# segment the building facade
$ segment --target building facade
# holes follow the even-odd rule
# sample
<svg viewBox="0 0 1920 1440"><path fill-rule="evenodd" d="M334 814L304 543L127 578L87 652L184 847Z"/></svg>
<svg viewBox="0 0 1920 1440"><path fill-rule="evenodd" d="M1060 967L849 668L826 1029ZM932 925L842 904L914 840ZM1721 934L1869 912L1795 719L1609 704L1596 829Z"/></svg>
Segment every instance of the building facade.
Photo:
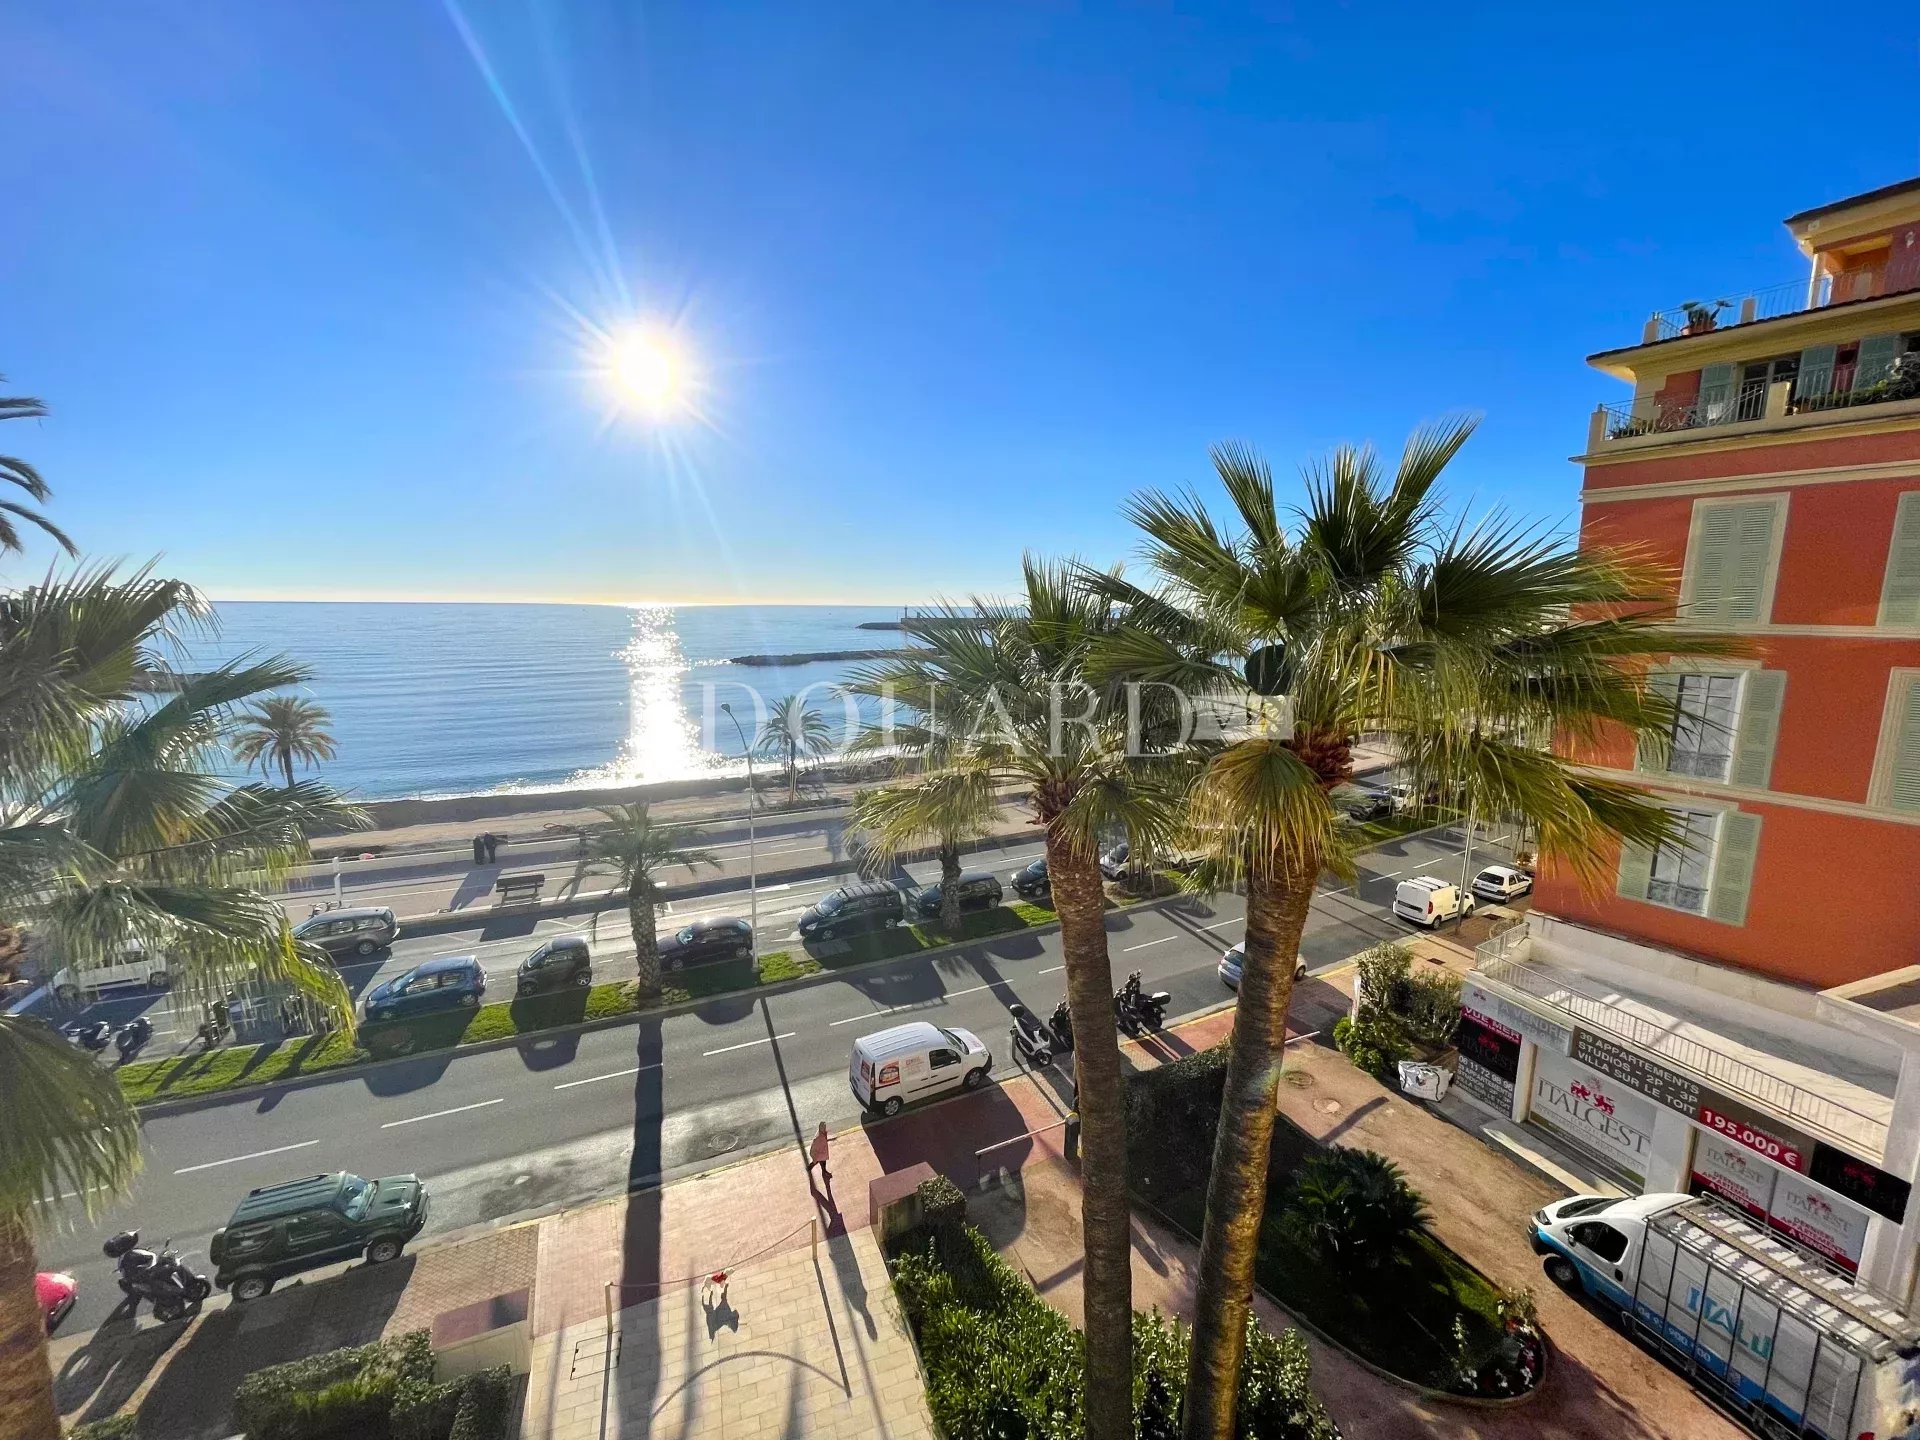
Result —
<svg viewBox="0 0 1920 1440"><path fill-rule="evenodd" d="M1912 1292L1920 1223L1906 1204L1920 1155L1920 669L1920 178L1793 216L1786 224L1812 271L1807 280L1653 315L1636 344L1590 357L1592 365L1633 388L1592 413L1584 455L1582 543L1628 551L1671 579L1677 628L1741 637L1738 659L1658 665L1652 680L1679 716L1667 737L1636 745L1624 731L1576 754L1594 773L1642 785L1673 813L1686 842L1605 856L1611 885L1584 884L1566 867L1543 867L1527 927L1489 943L1469 992L1460 1077L1470 1094L1581 1149L1631 1187L1720 1193L1839 1267L1904 1298Z"/></svg>

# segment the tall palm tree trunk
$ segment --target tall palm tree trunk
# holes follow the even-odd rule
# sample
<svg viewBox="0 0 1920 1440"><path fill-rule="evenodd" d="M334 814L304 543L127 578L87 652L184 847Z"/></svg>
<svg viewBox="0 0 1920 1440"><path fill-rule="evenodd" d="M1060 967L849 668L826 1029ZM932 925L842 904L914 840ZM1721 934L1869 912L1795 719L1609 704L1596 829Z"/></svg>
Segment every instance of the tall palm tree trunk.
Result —
<svg viewBox="0 0 1920 1440"><path fill-rule="evenodd" d="M658 995L661 983L661 963L655 927L655 907L651 888L636 883L630 888L628 898L628 913L636 950L638 993L644 997Z"/></svg>
<svg viewBox="0 0 1920 1440"><path fill-rule="evenodd" d="M291 790L294 785L293 761L291 751L282 750L281 761L287 789Z"/></svg>
<svg viewBox="0 0 1920 1440"><path fill-rule="evenodd" d="M1130 1221L1126 1168L1125 1112L1119 1043L1112 1003L1113 986L1104 928L1104 896L1093 850L1076 845L1050 824L1046 841L1052 900L1060 917L1068 997L1075 1038L1076 1107L1080 1125L1086 1360L1085 1415L1087 1440L1129 1440L1133 1433L1132 1408Z"/></svg>
<svg viewBox="0 0 1920 1440"><path fill-rule="evenodd" d="M48 1361L46 1328L35 1291L36 1261L30 1235L20 1215L0 1215L0 1440L59 1440L59 1416L54 1404L52 1375Z"/></svg>
<svg viewBox="0 0 1920 1440"><path fill-rule="evenodd" d="M961 873L960 852L957 844L942 841L938 854L941 871L940 923L949 936L958 934L961 923L960 891L958 883Z"/></svg>
<svg viewBox="0 0 1920 1440"><path fill-rule="evenodd" d="M1270 1153L1296 960L1319 869L1316 857L1282 873L1262 863L1249 866L1244 961L1209 1185L1194 1308L1195 1319L1183 1420L1183 1440L1231 1440L1260 1226L1265 1204Z"/></svg>

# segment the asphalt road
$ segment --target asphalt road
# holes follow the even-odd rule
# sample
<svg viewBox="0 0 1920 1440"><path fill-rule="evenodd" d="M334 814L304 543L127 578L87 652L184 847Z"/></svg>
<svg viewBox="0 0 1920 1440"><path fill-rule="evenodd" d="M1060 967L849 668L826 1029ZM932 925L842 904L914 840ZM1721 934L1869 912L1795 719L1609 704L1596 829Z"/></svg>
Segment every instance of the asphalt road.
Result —
<svg viewBox="0 0 1920 1440"><path fill-rule="evenodd" d="M206 1241L249 1187L341 1167L374 1176L412 1171L429 1181L434 1205L429 1233L539 1213L680 1176L796 1139L823 1119L836 1130L860 1118L845 1077L850 1041L860 1033L917 1016L972 1030L994 1048L999 1073L1010 1068L1005 1006L1016 999L1047 1014L1063 992L1058 932L1005 936L944 954L816 981L776 994L718 999L688 1011L602 1031L556 1035L474 1055L440 1054L153 1118L146 1126L146 1170L132 1193L101 1219L45 1241L41 1263L79 1275L82 1295L68 1326L80 1331L101 1324L118 1297L98 1244L115 1229L137 1225L150 1242L170 1238L189 1263L205 1269ZM1148 987L1171 990L1173 1018L1206 1009L1229 998L1214 972L1218 956L1242 934L1240 897L1224 895L1212 903L1183 899L1111 915L1108 924L1115 975L1139 968ZM1302 946L1311 969L1328 969L1371 942L1407 931L1384 911L1395 881L1408 873L1457 873L1459 834L1442 830L1398 840L1366 855L1357 886L1323 885ZM1476 865L1505 855L1481 839ZM524 935L502 951L503 963L528 944ZM444 936L432 940L441 953L460 953Z"/></svg>

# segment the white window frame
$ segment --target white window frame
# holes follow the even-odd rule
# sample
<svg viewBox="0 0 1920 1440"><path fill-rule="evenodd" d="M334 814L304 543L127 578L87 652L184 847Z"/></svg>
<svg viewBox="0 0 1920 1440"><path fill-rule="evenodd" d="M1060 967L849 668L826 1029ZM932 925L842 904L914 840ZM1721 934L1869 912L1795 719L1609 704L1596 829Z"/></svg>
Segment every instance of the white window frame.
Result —
<svg viewBox="0 0 1920 1440"><path fill-rule="evenodd" d="M1716 631L1771 626L1777 581L1789 516L1789 491L1697 499L1693 502L1682 574L1679 601L1681 627ZM1752 622L1737 622L1732 625L1697 623L1686 617L1694 595L1703 516L1711 509L1748 506L1764 502L1773 504L1776 511L1771 548L1762 585L1759 620Z"/></svg>
<svg viewBox="0 0 1920 1440"><path fill-rule="evenodd" d="M1741 670L1730 667L1711 669L1684 669L1670 672L1676 680L1676 725L1667 738L1667 767L1665 773L1716 784L1727 784L1738 749L1741 723L1744 715L1746 696L1746 674ZM1725 737L1726 747L1725 765L1721 774L1710 776L1701 775L1694 771L1677 768L1674 763L1680 753L1675 746L1681 722L1686 718L1686 712L1679 702L1679 687L1689 680L1709 682L1716 679L1734 681L1734 693Z"/></svg>
<svg viewBox="0 0 1920 1440"><path fill-rule="evenodd" d="M1881 724L1876 744L1875 759L1868 790L1867 804L1877 809L1892 811L1890 799L1897 743L1910 689L1920 683L1920 667L1893 667L1890 671Z"/></svg>
<svg viewBox="0 0 1920 1440"><path fill-rule="evenodd" d="M1661 797L1661 807L1671 814L1689 813L1713 815L1713 828L1710 851L1706 856L1699 889L1702 895L1701 907L1696 910L1654 898L1651 891L1654 881L1653 866L1658 863L1659 854L1666 846L1656 847L1648 872L1648 893L1645 903L1700 918L1711 918L1706 914L1711 903L1721 847L1721 829L1723 816L1730 807L1705 801L1694 802L1691 796L1683 803L1675 797Z"/></svg>

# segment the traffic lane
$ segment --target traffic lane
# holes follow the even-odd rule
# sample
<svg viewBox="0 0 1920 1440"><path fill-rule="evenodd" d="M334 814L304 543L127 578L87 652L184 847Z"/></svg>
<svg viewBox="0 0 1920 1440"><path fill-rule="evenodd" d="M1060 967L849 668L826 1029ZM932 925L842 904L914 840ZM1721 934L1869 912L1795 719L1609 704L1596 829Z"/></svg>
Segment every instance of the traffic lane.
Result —
<svg viewBox="0 0 1920 1440"><path fill-rule="evenodd" d="M436 1232L551 1202L582 1202L632 1183L704 1169L722 1155L774 1142L795 1119L850 1124L859 1114L845 1083L847 1057L854 1035L915 1017L976 1031L1006 1066L1006 999L1049 1010L1061 990L1058 946L1008 956L989 944L971 948L936 987L907 969L834 981L745 1003L719 1002L689 1013L571 1037L575 1043L542 1053L533 1045L467 1057L426 1057L350 1079L152 1119L147 1126L147 1169L133 1194L100 1223L67 1236L50 1261L112 1284L97 1243L118 1228L135 1224L203 1255L205 1239L248 1187L340 1167L374 1175L414 1170L434 1181ZM1138 923L1120 916L1114 957L1138 963L1147 986L1172 990L1175 1012L1203 1008L1226 996L1214 972L1222 932L1238 923L1185 913ZM521 1156L580 1146L579 1156L530 1169ZM461 1188L441 1205L439 1175L464 1175Z"/></svg>

